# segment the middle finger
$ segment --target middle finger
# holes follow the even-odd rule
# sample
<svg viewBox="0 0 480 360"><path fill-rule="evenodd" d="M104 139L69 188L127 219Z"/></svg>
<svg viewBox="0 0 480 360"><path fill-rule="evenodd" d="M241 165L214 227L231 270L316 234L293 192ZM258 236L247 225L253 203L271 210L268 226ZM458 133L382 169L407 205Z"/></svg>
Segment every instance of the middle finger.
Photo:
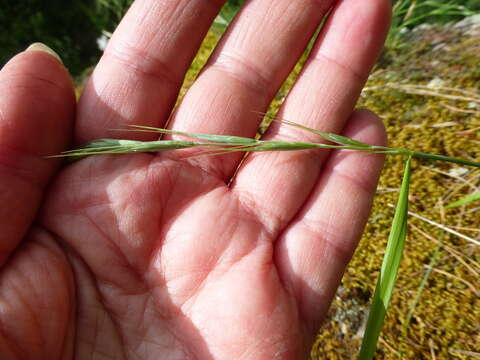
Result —
<svg viewBox="0 0 480 360"><path fill-rule="evenodd" d="M259 117L254 112L265 111L281 85L301 55L334 0L302 0L298 1L284 0L252 0L247 1L221 41L197 80L187 93L172 120L171 126L174 130L244 136L254 136L258 127ZM238 164L241 154L234 154L226 156L193 157L188 160L224 180L228 179Z"/></svg>

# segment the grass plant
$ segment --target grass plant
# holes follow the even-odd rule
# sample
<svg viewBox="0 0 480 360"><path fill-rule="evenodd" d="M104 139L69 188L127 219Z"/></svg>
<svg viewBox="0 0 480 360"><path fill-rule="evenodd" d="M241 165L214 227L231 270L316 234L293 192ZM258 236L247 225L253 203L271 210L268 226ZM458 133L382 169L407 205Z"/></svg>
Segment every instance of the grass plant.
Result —
<svg viewBox="0 0 480 360"><path fill-rule="evenodd" d="M66 151L60 154L51 157L64 157L81 158L92 155L111 154L123 154L145 152L157 152L196 147L203 147L214 148L218 152L241 152L284 151L318 149L335 149L364 151L369 153L378 154L398 155L447 162L476 167L480 167L480 163L474 161L398 148L370 145L341 135L323 132L286 120L277 120L285 124L299 128L318 135L325 140L334 144L328 144L316 142L296 142L264 140L235 136L185 132L145 126L133 125L129 131L154 132L161 134L178 135L183 137L192 138L197 140L170 140L142 141L115 139L99 139L88 143L76 149Z"/></svg>
<svg viewBox="0 0 480 360"><path fill-rule="evenodd" d="M450 204L445 208L452 208L461 206L469 204L475 201L476 201L480 200L480 192L476 193L474 193L467 196L460 200Z"/></svg>
<svg viewBox="0 0 480 360"><path fill-rule="evenodd" d="M439 23L445 22L473 15L476 13L466 6L464 1L454 0L398 0L394 2L391 28L387 38L386 44L389 49L398 49L407 45L403 38L403 34L410 29L422 24L430 22Z"/></svg>
<svg viewBox="0 0 480 360"><path fill-rule="evenodd" d="M398 201L385 254L373 297L366 328L358 358L360 360L368 360L373 358L393 291L404 249L407 232L408 206L408 197L410 181L411 165L411 155L406 160L404 173Z"/></svg>
<svg viewBox="0 0 480 360"><path fill-rule="evenodd" d="M221 154L234 152L290 151L318 149L334 149L362 151L375 154L399 155L407 158L405 165L401 188L383 262L378 279L369 313L368 321L358 359L363 360L368 360L373 358L397 278L405 244L407 232L407 220L410 213L408 209L411 166L413 157L437 161L449 162L469 166L480 167L480 162L398 148L370 145L341 135L322 132L287 120L277 120L286 125L295 127L317 135L329 143L311 142L293 142L264 140L235 136L184 132L145 126L133 126L128 131L153 132L162 135L173 135L180 137L188 138L188 140L171 140L141 141L114 139L101 139L90 142L79 148L65 152L54 157L66 157L76 160L92 155L111 154L127 154L143 152L157 152L197 147L204 148L204 152L199 154ZM438 270L443 274L449 274Z"/></svg>

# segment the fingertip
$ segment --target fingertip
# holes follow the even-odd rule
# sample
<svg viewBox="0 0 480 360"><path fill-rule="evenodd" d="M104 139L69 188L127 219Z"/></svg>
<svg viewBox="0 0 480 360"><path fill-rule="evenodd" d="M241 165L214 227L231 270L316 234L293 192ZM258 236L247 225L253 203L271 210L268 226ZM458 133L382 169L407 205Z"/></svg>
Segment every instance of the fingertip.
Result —
<svg viewBox="0 0 480 360"><path fill-rule="evenodd" d="M40 79L44 79L52 85L58 87L64 91L68 91L74 94L74 85L73 80L60 58L56 53L45 45L38 43L34 43L25 50L12 57L4 66L0 71L0 75L4 81L8 81L13 77L27 77Z"/></svg>
<svg viewBox="0 0 480 360"><path fill-rule="evenodd" d="M320 56L335 60L338 64L350 70L362 78L366 77L371 69L380 53L387 35L391 20L391 5L389 0L371 0L367 1L347 0L340 0L334 8L321 34L315 53Z"/></svg>
<svg viewBox="0 0 480 360"><path fill-rule="evenodd" d="M335 150L331 155L324 169L324 177L341 177L348 180L352 188L362 189L367 197L373 197L385 159L385 155L381 154L373 154L362 151L357 151ZM385 128L382 121L377 115L370 111L362 109L354 111L348 121L341 135L363 142L370 145L385 146L387 142L387 136Z"/></svg>
<svg viewBox="0 0 480 360"><path fill-rule="evenodd" d="M386 129L380 117L373 112L367 109L359 109L354 111L352 115L348 121L344 130L343 135L371 145L383 146L387 146L387 136Z"/></svg>
<svg viewBox="0 0 480 360"><path fill-rule="evenodd" d="M52 49L45 44L38 42L32 44L25 50L26 52L31 51L37 51L51 56L58 60L59 62L63 64L63 62L60 56Z"/></svg>
<svg viewBox="0 0 480 360"><path fill-rule="evenodd" d="M0 72L0 91L4 94L0 100L0 111L2 115L0 122L1 145L5 147L14 148L20 152L45 156L56 154L64 150L70 141L76 102L73 81L67 70L55 56L44 51L39 51L37 45L37 50L27 50L16 55L6 64Z"/></svg>

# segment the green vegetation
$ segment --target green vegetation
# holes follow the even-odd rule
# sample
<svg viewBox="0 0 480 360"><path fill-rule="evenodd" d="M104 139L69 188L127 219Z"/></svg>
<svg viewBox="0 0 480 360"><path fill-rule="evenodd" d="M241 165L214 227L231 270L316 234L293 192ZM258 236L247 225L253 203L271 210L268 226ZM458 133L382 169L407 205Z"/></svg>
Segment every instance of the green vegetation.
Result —
<svg viewBox="0 0 480 360"><path fill-rule="evenodd" d="M480 200L480 192L476 192L478 193L471 194L462 199L451 204L446 207L448 208L452 208L461 206L469 204L474 201Z"/></svg>
<svg viewBox="0 0 480 360"><path fill-rule="evenodd" d="M407 231L408 207L408 198L410 182L411 164L411 157L408 157L406 163L398 202L393 220L385 255L383 261L369 313L367 324L360 351L359 360L367 360L372 359L375 353L379 336L382 329L386 314L389 306L404 250Z"/></svg>
<svg viewBox="0 0 480 360"><path fill-rule="evenodd" d="M406 45L402 38L403 34L408 30L425 23L431 23L440 24L459 20L464 17L474 15L476 10L480 10L480 0L469 0L465 5L465 1L453 0L446 1L432 0L397 0L393 2L393 12L391 28L386 43L387 47L391 49L399 48Z"/></svg>
<svg viewBox="0 0 480 360"><path fill-rule="evenodd" d="M244 0L229 0L225 5L220 13L215 20L215 25L221 29L225 29L231 22L241 6L244 2Z"/></svg>
<svg viewBox="0 0 480 360"><path fill-rule="evenodd" d="M72 0L68 1L56 0L24 0L20 1L5 1L0 8L0 24L2 24L2 31L0 35L0 66L7 62L12 56L28 47L31 43L39 41L47 44L58 52L66 65L74 76L81 74L85 69L97 62L101 52L98 47L97 40L104 31L113 31L129 5L134 0Z"/></svg>
<svg viewBox="0 0 480 360"><path fill-rule="evenodd" d="M112 32L133 1L134 0L74 0L66 2L59 0L44 1L40 0L23 0L19 2L6 2L0 9L0 22L4 28L0 37L0 66L15 54L23 50L33 42L40 41L47 44L59 53L67 66L74 76L80 75L84 69L88 68L95 64L102 52L98 49L97 41L103 34ZM394 15L392 29L388 41L389 47L396 48L402 45L402 38L405 30L423 23L441 23L458 20L480 10L480 0L394 0ZM215 26L221 31L225 29L245 0L228 0L215 22Z"/></svg>

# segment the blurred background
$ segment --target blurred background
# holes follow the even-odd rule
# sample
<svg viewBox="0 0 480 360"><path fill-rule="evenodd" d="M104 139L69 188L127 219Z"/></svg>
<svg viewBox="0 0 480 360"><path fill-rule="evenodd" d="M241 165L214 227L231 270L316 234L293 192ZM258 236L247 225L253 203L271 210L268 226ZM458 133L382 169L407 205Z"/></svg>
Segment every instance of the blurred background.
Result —
<svg viewBox="0 0 480 360"><path fill-rule="evenodd" d="M0 8L0 22L2 30L0 34L0 64L3 65L10 57L23 50L31 43L39 41L47 44L58 52L73 75L77 75L97 61L101 53L98 42L104 34L113 31L133 0L71 0L67 1L59 0L22 0L16 1L2 0Z"/></svg>
<svg viewBox="0 0 480 360"><path fill-rule="evenodd" d="M96 63L105 45L106 40L111 34L131 4L133 0L23 0L14 1L8 0L0 0L0 15L1 30L0 35L0 66L4 65L12 56L28 47L31 43L39 41L47 44L61 55L62 59L73 76L78 76L86 69ZM226 6L219 21L220 28L228 23L243 0L230 0Z"/></svg>
<svg viewBox="0 0 480 360"><path fill-rule="evenodd" d="M105 45L105 41L113 31L130 5L134 0L71 0L67 1L59 0L0 0L0 22L2 31L0 33L0 66L3 66L10 57L23 50L30 44L37 41L46 43L60 54L66 65L74 76L78 76L86 69L96 63ZM480 10L480 0L433 0L422 1L402 0L397 0L393 3L403 3L394 24L395 36L399 33L403 27L412 28L422 23L444 23L456 21L471 13ZM217 19L216 26L220 29L227 26L244 0L228 0L222 12ZM415 5L410 15L402 10L408 11L413 3ZM403 19L404 15L409 15L408 22Z"/></svg>

